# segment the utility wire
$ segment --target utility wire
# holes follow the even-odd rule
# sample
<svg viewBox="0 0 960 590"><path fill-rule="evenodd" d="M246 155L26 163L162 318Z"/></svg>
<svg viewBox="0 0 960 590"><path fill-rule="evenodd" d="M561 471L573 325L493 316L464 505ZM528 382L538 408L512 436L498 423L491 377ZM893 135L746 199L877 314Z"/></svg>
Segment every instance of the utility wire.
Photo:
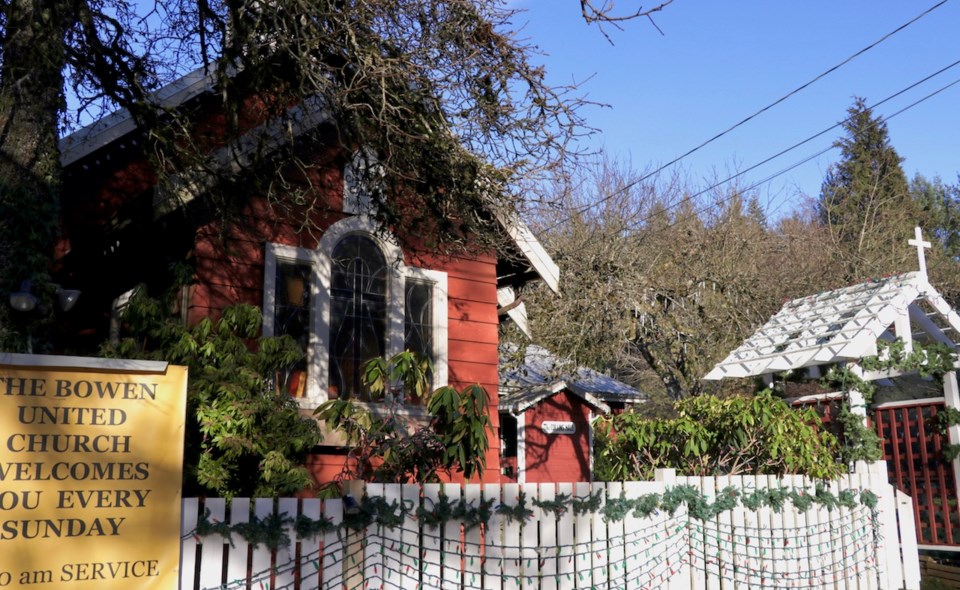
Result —
<svg viewBox="0 0 960 590"><path fill-rule="evenodd" d="M661 166L604 197L599 201L578 209L576 213L582 213L594 206L610 199L672 166L692 154L748 122L835 71L921 19L948 2L950 0L942 0L923 12L852 55L766 106L700 144Z"/></svg>
<svg viewBox="0 0 960 590"><path fill-rule="evenodd" d="M658 230L663 230L671 228L683 220L707 211L719 204L726 203L739 194L756 188L834 149L834 144L824 149L771 175L748 186L743 189L707 206L696 210L667 224ZM665 208L665 210L672 209L684 203L694 199L712 190L773 159L850 120L849 117L832 127L809 138L741 172L731 176L724 180L714 184ZM960 83L960 79L956 79L895 112L888 116L876 120L873 125L883 123ZM900 90L897 94L892 95L870 107L871 109L904 92ZM637 223L641 225L654 217L648 216ZM960 64L960 60L945 68L941 72Z"/></svg>
<svg viewBox="0 0 960 590"><path fill-rule="evenodd" d="M818 138L850 121L850 116L831 126L794 144L727 178L682 199L666 208L666 210L675 208L731 181L789 152ZM959 59L933 73L871 105L867 107L872 110L909 91L939 75L959 65ZM832 150L836 146L832 145L794 164L751 185L743 190L751 190L774 179ZM878 119L874 124L882 123L916 106L960 82L958 79L919 99L888 116ZM643 179L631 183L613 193L616 194L629 188ZM649 217L640 221L641 224L649 221ZM607 195L601 201L605 200L612 195ZM720 201L725 202L729 197Z"/></svg>

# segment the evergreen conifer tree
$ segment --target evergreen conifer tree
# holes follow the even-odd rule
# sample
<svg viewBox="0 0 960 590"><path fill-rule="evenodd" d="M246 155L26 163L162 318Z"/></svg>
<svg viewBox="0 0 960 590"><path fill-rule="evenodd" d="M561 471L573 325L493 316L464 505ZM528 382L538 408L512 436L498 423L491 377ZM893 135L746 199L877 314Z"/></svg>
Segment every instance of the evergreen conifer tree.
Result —
<svg viewBox="0 0 960 590"><path fill-rule="evenodd" d="M841 149L841 159L829 168L822 186L818 207L820 220L828 229L842 263L845 276L837 278L850 282L914 268L916 263L909 260L914 254L904 246L921 218L921 211L911 195L908 183L901 164L903 160L891 144L886 124L865 103L864 98L856 98L842 126L846 134L833 144Z"/></svg>

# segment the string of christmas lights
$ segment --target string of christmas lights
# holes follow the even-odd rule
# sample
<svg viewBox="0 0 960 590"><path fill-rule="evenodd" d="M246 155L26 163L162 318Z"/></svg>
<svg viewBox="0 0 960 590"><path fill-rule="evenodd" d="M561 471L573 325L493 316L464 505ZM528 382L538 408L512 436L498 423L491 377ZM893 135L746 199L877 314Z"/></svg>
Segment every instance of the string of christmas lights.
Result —
<svg viewBox="0 0 960 590"><path fill-rule="evenodd" d="M461 539L452 540L420 528L371 526L360 536L355 554L373 558L364 570L363 590L438 589L451 582L464 590L481 590L492 585L498 588L540 587L545 578L552 577L557 587L657 588L671 577L696 571L734 583L787 590L818 587L880 574L876 557L879 538L874 511L861 507L823 522L789 527L774 527L700 521L683 513L651 523L641 529L605 538L603 550L597 551L595 540L530 548L522 545L471 543ZM344 580L344 543L342 539L303 553L289 562L252 574L249 587L273 590L295 587L295 582L270 586L277 576L309 566L324 576L320 588L342 588ZM215 587L224 590L247 587L247 578ZM406 532L419 542L415 545L401 541ZM425 540L440 550L421 549ZM327 569L342 571L325 577ZM613 552L623 557L611 559ZM543 572L548 566L556 572Z"/></svg>

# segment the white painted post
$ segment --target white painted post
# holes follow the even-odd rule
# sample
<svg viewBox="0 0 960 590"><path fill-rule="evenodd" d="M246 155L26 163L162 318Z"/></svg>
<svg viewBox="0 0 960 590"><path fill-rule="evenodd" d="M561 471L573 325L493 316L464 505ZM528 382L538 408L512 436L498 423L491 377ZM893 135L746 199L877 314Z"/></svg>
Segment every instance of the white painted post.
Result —
<svg viewBox="0 0 960 590"><path fill-rule="evenodd" d="M181 523L181 530L184 537L181 543L180 568L180 587L188 589L194 588L195 577L197 538L194 532L198 523L199 511L199 498L184 498L182 502Z"/></svg>
<svg viewBox="0 0 960 590"><path fill-rule="evenodd" d="M364 578L364 531L358 531L348 530L346 534L344 554L344 575L346 588L361 588ZM365 489L365 482L357 480L352 480L343 482L344 497L348 496L359 505L363 500ZM345 515L349 513L352 507L345 505L344 510Z"/></svg>
<svg viewBox="0 0 960 590"><path fill-rule="evenodd" d="M916 535L914 507L912 499L906 494L894 488L899 525L903 572L904 590L920 590L920 573L919 558Z"/></svg>
<svg viewBox="0 0 960 590"><path fill-rule="evenodd" d="M272 557L272 550L261 543L252 548L251 567L251 587L263 586L265 588L272 588L271 580L272 576L272 569L271 565ZM254 514L256 518L261 520L274 514L275 508L273 499L267 498L258 498L254 500Z"/></svg>
<svg viewBox="0 0 960 590"><path fill-rule="evenodd" d="M944 375L943 384L945 407L960 410L960 388L958 388L958 383L956 371L949 371ZM960 457L956 457L951 463L955 482L957 497L960 497ZM960 444L960 425L953 425L948 428L948 433L949 442L953 444Z"/></svg>
<svg viewBox="0 0 960 590"><path fill-rule="evenodd" d="M275 564L275 588L281 588L288 587L292 588L297 577L297 570L303 565L297 561L296 548L296 534L292 523L297 518L298 502L297 498L280 498L277 503L277 510L281 517L290 519L288 523L284 525L288 545L277 548Z"/></svg>
<svg viewBox="0 0 960 590"><path fill-rule="evenodd" d="M234 535L229 552L226 581L229 584L241 580L246 580L248 572L247 567L249 548L249 542L240 535ZM251 502L250 498L234 498L230 505L230 525L236 525L249 522Z"/></svg>
<svg viewBox="0 0 960 590"><path fill-rule="evenodd" d="M441 588L441 568L443 549L441 541L442 527L430 528L420 524L422 549L422 587ZM423 502L424 508L433 508L438 504L441 492L441 484L426 484L422 485L423 493Z"/></svg>
<svg viewBox="0 0 960 590"><path fill-rule="evenodd" d="M320 535L301 539L300 570L300 578L301 588L308 589L319 589L321 585L321 559L322 553L321 549L322 539ZM321 500L317 498L307 498L302 500L302 508L301 513L304 517L314 521L320 521L322 512Z"/></svg>
<svg viewBox="0 0 960 590"><path fill-rule="evenodd" d="M364 535L363 552L363 569L365 590L383 590L384 575L383 546L385 527L379 524L371 524ZM378 497L383 498L385 494L384 483L371 483L366 485L366 493L372 498Z"/></svg>
<svg viewBox="0 0 960 590"><path fill-rule="evenodd" d="M442 589L447 590L457 590L461 587L462 579L462 573L461 568L465 558L463 548L461 534L461 521L450 519L443 526L443 540ZM443 484L442 490L451 504L458 504L463 500L462 487L458 484Z"/></svg>
<svg viewBox="0 0 960 590"><path fill-rule="evenodd" d="M516 455L517 468L516 479L518 484L522 484L526 483L525 479L526 475L526 413L522 412L516 416L517 426L517 457Z"/></svg>

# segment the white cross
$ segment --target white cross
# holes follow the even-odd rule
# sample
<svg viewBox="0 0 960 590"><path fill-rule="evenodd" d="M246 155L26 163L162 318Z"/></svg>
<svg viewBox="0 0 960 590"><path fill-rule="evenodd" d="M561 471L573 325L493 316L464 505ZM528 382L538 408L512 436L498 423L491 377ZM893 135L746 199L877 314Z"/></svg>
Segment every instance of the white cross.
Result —
<svg viewBox="0 0 960 590"><path fill-rule="evenodd" d="M932 247L931 242L922 240L922 233L920 227L915 227L915 239L908 240L909 245L917 247L918 252L919 266L920 273L924 279L927 277L927 271L924 250Z"/></svg>

